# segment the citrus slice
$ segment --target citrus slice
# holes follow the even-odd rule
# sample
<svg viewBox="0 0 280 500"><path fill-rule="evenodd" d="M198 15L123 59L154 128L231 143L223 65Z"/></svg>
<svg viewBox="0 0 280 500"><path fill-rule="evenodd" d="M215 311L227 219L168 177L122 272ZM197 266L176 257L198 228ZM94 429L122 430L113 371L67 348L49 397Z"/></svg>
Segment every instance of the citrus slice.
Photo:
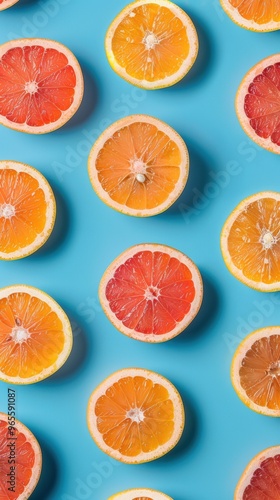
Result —
<svg viewBox="0 0 280 500"><path fill-rule="evenodd" d="M100 300L105 313L114 326L122 333L137 340L148 342L163 342L171 339L180 334L193 321L201 306L203 294L203 285L200 273L194 263L185 255L177 250L167 246L155 244L139 244L127 250L112 262L104 274L100 283L99 294Z"/></svg>
<svg viewBox="0 0 280 500"><path fill-rule="evenodd" d="M49 237L53 229L56 215L56 204L52 189L43 175L33 168L24 164L12 161L0 161L0 259L7 260L12 260L25 257L33 253L43 245Z"/></svg>
<svg viewBox="0 0 280 500"><path fill-rule="evenodd" d="M269 416L280 417L280 327L269 327L258 330L245 338L238 348L233 359L231 375L233 386L238 395L245 405L255 411Z"/></svg>
<svg viewBox="0 0 280 500"><path fill-rule="evenodd" d="M0 482L0 496L1 500L27 500L30 496L36 487L40 477L42 466L42 455L40 447L36 439L29 429L20 422L3 413L0 413L0 469L1 473ZM8 489L12 487L15 491L13 492ZM11 482L15 481L15 485Z"/></svg>
<svg viewBox="0 0 280 500"><path fill-rule="evenodd" d="M148 462L159 458L173 449L178 442L182 434L185 420L183 402L177 390L167 379L156 373L144 369L134 368L127 368L113 374L100 384L90 397L88 407L87 418L89 430L93 439L102 451L119 461L132 464Z"/></svg>
<svg viewBox="0 0 280 500"><path fill-rule="evenodd" d="M20 0L0 0L0 11L4 10L12 6L18 2Z"/></svg>
<svg viewBox="0 0 280 500"><path fill-rule="evenodd" d="M265 59L260 62L250 70L244 78L237 93L236 102L236 107L237 115L241 125L248 136L260 146L276 154L280 154L280 54L276 54Z"/></svg>
<svg viewBox="0 0 280 500"><path fill-rule="evenodd" d="M15 285L0 290L0 380L15 384L29 384L41 381L54 373L65 363L72 349L72 335L71 326L66 315L59 305L49 296L40 290L26 285Z"/></svg>
<svg viewBox="0 0 280 500"><path fill-rule="evenodd" d="M267 449L258 454L249 464L245 470L237 486L233 500L279 500L280 496L280 446L276 446Z"/></svg>
<svg viewBox="0 0 280 500"><path fill-rule="evenodd" d="M142 489L135 489L124 491L115 495L111 496L108 500L172 500L170 497L158 491L153 490L144 488L144 489L140 488Z"/></svg>
<svg viewBox="0 0 280 500"><path fill-rule="evenodd" d="M269 0L268 2L257 0L220 0L222 6L231 19L237 24L242 27L252 31L262 32L273 31L280 29L280 0Z"/></svg>
<svg viewBox="0 0 280 500"><path fill-rule="evenodd" d="M196 30L189 16L175 4L168 0L137 0L124 8L111 24L106 35L105 47L108 60L114 71L120 76L134 85L147 89L154 89L166 87L173 85L182 79L188 72L195 62L198 52L198 39Z"/></svg>
<svg viewBox="0 0 280 500"><path fill-rule="evenodd" d="M116 122L107 129L95 143L90 153L88 166L91 183L98 196L108 205L116 210L128 215L144 217L156 215L168 209L181 194L187 182L189 171L189 155L183 139L170 127L160 120L144 115L132 115Z"/></svg>
<svg viewBox="0 0 280 500"><path fill-rule="evenodd" d="M233 211L227 220L222 231L221 240L221 247L224 260L229 270L235 277L248 286L257 290L269 292L280 290L280 271L279 267L280 249L280 193L272 192L261 192L247 198L242 201Z"/></svg>
<svg viewBox="0 0 280 500"><path fill-rule="evenodd" d="M79 107L82 100L84 87L80 65L70 50L61 44L53 40L31 38L10 41L0 46L0 123L10 128L23 132L35 134L47 133L62 127L75 113Z"/></svg>

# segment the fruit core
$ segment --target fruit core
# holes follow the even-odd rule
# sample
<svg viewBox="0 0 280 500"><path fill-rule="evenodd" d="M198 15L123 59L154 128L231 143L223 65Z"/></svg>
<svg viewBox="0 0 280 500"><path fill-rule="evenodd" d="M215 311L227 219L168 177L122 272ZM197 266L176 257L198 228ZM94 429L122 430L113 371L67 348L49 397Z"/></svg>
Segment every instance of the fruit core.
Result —
<svg viewBox="0 0 280 500"><path fill-rule="evenodd" d="M38 85L36 81L30 81L25 84L25 91L30 94L35 94L38 90Z"/></svg>
<svg viewBox="0 0 280 500"><path fill-rule="evenodd" d="M151 287L148 287L145 293L145 298L149 300L152 300L157 299L160 293L159 289L158 288L154 286L149 286Z"/></svg>
<svg viewBox="0 0 280 500"><path fill-rule="evenodd" d="M30 333L24 328L20 326L21 327L17 327L13 328L11 336L13 340L17 343L21 343L20 344L27 340L30 336Z"/></svg>
<svg viewBox="0 0 280 500"><path fill-rule="evenodd" d="M13 205L4 203L6 204L4 204L0 205L0 217L4 217L4 218L8 219L14 216L15 214L15 208Z"/></svg>
<svg viewBox="0 0 280 500"><path fill-rule="evenodd" d="M141 409L137 408L133 408L128 411L126 416L134 422L139 423L143 421L144 421L144 413Z"/></svg>
<svg viewBox="0 0 280 500"><path fill-rule="evenodd" d="M157 37L154 33L150 32L147 32L143 40L143 42L147 50L155 49L154 48L158 43L159 45L159 41Z"/></svg>
<svg viewBox="0 0 280 500"><path fill-rule="evenodd" d="M269 374L276 377L280 376L280 361L273 363L270 368L269 370Z"/></svg>
<svg viewBox="0 0 280 500"><path fill-rule="evenodd" d="M260 240L265 250L266 249L271 249L272 247L277 241L276 239L270 231L265 231L262 235Z"/></svg>

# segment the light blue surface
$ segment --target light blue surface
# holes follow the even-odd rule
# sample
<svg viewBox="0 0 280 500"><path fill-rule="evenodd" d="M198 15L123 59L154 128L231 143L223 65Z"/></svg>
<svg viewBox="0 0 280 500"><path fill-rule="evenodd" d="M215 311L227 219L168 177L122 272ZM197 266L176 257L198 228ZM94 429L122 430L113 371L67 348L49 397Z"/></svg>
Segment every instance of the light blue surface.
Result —
<svg viewBox="0 0 280 500"><path fill-rule="evenodd" d="M228 214L246 196L265 189L279 190L279 157L257 147L246 137L238 124L234 109L235 92L245 72L261 59L279 50L279 33L261 34L250 33L234 25L221 10L218 0L180 0L180 5L191 15L198 29L201 47L197 63L185 80L172 88L151 92L138 91L114 74L107 62L103 47L104 34L112 19L127 4L126 0L109 0L101 2L94 0L20 0L19 4L0 15L0 43L16 37L32 36L52 38L67 45L81 62L85 77L85 98L81 109L68 125L55 133L43 136L30 136L0 127L0 159L13 159L31 164L44 174L54 188L58 204L58 221L54 232L46 246L33 256L18 262L0 263L0 286L22 282L41 288L54 297L64 308L75 325L75 346L70 359L63 369L50 379L33 386L17 388L18 416L35 434L43 447L44 463L42 478L31 500L106 500L111 494L127 488L144 486L162 490L176 500L225 500L233 498L234 488L247 462L263 448L279 443L279 420L260 416L247 409L239 400L232 389L229 374L232 355L240 337L257 327L280 324L279 298L277 294L263 295L243 286L229 274L222 261L219 245L220 230ZM147 113L164 120L176 129L188 143L191 159L191 173L188 185L180 200L165 214L143 220L122 216L104 205L93 192L87 174L88 133L98 134L111 122L131 113ZM176 247L191 257L201 269L205 284L205 299L199 316L185 334L163 345L148 345L131 340L118 333L100 310L97 295L98 283L107 265L127 247L140 242L160 242ZM95 446L87 430L85 415L89 395L99 382L114 371L129 366L143 367L157 371L169 378L182 393L187 413L186 433L178 447L163 459L145 465L127 466L111 461ZM6 411L7 385L0 385L1 410ZM222 175L233 161L236 175ZM222 188L212 179L219 171ZM78 491L77 486L88 482L89 488ZM107 467L97 471L105 460ZM54 3L56 12L49 10Z"/></svg>

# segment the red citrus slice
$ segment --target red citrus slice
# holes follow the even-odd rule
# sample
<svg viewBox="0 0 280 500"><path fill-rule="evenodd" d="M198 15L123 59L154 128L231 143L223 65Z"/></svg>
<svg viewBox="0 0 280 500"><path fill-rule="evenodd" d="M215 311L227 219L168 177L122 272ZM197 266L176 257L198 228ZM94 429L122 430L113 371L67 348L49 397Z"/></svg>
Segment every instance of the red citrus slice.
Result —
<svg viewBox="0 0 280 500"><path fill-rule="evenodd" d="M107 269L101 281L99 293L102 306L106 314L115 327L122 333L135 339L147 342L164 342L180 334L192 321L200 309L203 293L203 286L200 274L194 263L186 256L177 250L163 245L151 244L140 244L129 249L119 256Z"/></svg>
<svg viewBox="0 0 280 500"><path fill-rule="evenodd" d="M20 0L0 0L0 11L4 10L12 6L18 2Z"/></svg>
<svg viewBox="0 0 280 500"><path fill-rule="evenodd" d="M20 422L9 419L6 414L0 412L0 500L27 500L35 489L40 477L42 465L42 456L40 447L36 439L29 429ZM15 492L8 490L14 486ZM14 459L16 464L8 462ZM15 471L15 486L13 485L14 475ZM12 470L13 465L16 470Z"/></svg>
<svg viewBox="0 0 280 500"><path fill-rule="evenodd" d="M19 131L37 134L50 132L61 127L73 116L79 107L82 100L84 87L80 65L70 50L58 42L44 39L22 39L8 42L0 46L0 123L6 126Z"/></svg>

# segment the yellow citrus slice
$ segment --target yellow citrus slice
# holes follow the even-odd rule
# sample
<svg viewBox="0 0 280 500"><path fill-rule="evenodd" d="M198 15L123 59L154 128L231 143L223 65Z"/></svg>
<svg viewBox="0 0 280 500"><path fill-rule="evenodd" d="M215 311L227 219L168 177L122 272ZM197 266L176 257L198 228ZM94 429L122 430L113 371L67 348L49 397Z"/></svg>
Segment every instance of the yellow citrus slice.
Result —
<svg viewBox="0 0 280 500"><path fill-rule="evenodd" d="M263 32L278 30L280 29L280 0L271 0L267 1L261 0L220 0L222 6L231 19L237 24L242 27L252 31Z"/></svg>
<svg viewBox="0 0 280 500"><path fill-rule="evenodd" d="M183 332L196 316L201 306L203 295L203 285L200 273L197 267L187 256L175 249L164 245L154 244L141 244L130 248L113 261L104 274L101 280L99 290L100 301L105 313L114 326L122 333L137 340L156 343L168 341Z"/></svg>
<svg viewBox="0 0 280 500"><path fill-rule="evenodd" d="M169 452L178 443L183 431L185 418L182 399L174 386L166 379L158 374L144 369L134 368L129 368L118 371L102 382L92 394L89 400L87 416L89 430L93 439L102 451L119 461L132 464L148 462L157 459Z"/></svg>
<svg viewBox="0 0 280 500"><path fill-rule="evenodd" d="M117 74L134 85L147 89L154 89L166 87L173 85L182 79L188 72L194 63L198 53L198 39L196 30L189 16L175 4L168 0L138 0L125 7L112 23L107 32L105 44L107 57L111 66Z"/></svg>
<svg viewBox="0 0 280 500"><path fill-rule="evenodd" d="M245 405L255 411L269 416L280 417L280 326L275 327L269 327L258 330L245 338L238 348L233 359L231 374L232 381L234 388L238 395Z"/></svg>
<svg viewBox="0 0 280 500"><path fill-rule="evenodd" d="M260 146L276 154L280 154L280 54L276 54L261 61L257 64L247 73L242 81L237 93L236 100L236 112L241 125L247 135Z"/></svg>
<svg viewBox="0 0 280 500"><path fill-rule="evenodd" d="M0 46L0 123L12 129L33 134L39 134L51 132L61 127L75 114L81 103L84 89L83 77L79 63L71 51L63 45L55 41L38 38L30 38L10 41Z"/></svg>
<svg viewBox="0 0 280 500"><path fill-rule="evenodd" d="M33 253L41 247L48 239L53 229L56 215L56 205L54 196L51 188L44 176L32 167L24 164L12 161L0 161L0 259L7 260L19 259L27 256Z"/></svg>
<svg viewBox="0 0 280 500"><path fill-rule="evenodd" d="M280 193L272 192L261 192L247 198L242 201L233 211L227 220L223 228L221 236L221 247L224 260L230 272L239 280L250 287L258 290L268 292L280 290L280 270L279 266L280 250Z"/></svg>
<svg viewBox="0 0 280 500"><path fill-rule="evenodd" d="M7 9L12 6L16 4L19 0L0 0L0 11Z"/></svg>
<svg viewBox="0 0 280 500"><path fill-rule="evenodd" d="M26 285L15 285L0 290L0 380L15 384L29 384L38 382L48 377L54 373L65 363L72 349L72 332L70 323L65 313L57 303L49 296L40 290Z"/></svg>
<svg viewBox="0 0 280 500"><path fill-rule="evenodd" d="M1 500L27 500L30 496L36 487L40 477L42 466L42 455L40 447L36 439L29 429L20 422L10 417L6 414L0 412L0 469L1 473L0 484L0 496ZM8 489L14 487L14 492Z"/></svg>
<svg viewBox="0 0 280 500"><path fill-rule="evenodd" d="M158 491L153 490L144 488L139 488L135 489L129 490L113 495L107 500L172 500L170 497Z"/></svg>
<svg viewBox="0 0 280 500"><path fill-rule="evenodd" d="M235 491L234 500L279 500L280 496L280 446L274 446L263 451L253 458L245 470L239 482Z"/></svg>
<svg viewBox="0 0 280 500"><path fill-rule="evenodd" d="M94 189L103 202L116 210L128 215L144 217L156 215L168 209L181 194L187 182L189 171L189 155L183 139L170 127L165 123L152 117L144 115L132 115L116 122L107 129L95 143L90 153L88 166L90 179Z"/></svg>

